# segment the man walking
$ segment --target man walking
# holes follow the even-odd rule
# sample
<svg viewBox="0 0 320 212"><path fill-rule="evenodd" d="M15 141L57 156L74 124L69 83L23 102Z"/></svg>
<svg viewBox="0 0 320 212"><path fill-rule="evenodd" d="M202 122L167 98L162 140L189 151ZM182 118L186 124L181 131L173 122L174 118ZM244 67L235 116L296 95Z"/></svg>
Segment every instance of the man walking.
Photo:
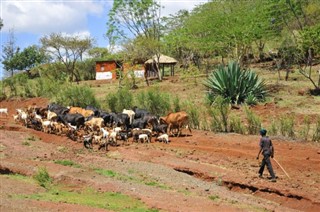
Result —
<svg viewBox="0 0 320 212"><path fill-rule="evenodd" d="M268 130L262 129L260 131L261 138L260 141L260 150L258 154L257 159L259 159L259 156L262 151L264 157L261 164L259 171L259 177L262 178L263 170L264 172L265 165L267 165L268 170L271 176L271 182L276 182L276 177L274 173L270 159L270 157L273 158L274 154L274 148L272 144L271 140L267 135L266 137L267 131Z"/></svg>

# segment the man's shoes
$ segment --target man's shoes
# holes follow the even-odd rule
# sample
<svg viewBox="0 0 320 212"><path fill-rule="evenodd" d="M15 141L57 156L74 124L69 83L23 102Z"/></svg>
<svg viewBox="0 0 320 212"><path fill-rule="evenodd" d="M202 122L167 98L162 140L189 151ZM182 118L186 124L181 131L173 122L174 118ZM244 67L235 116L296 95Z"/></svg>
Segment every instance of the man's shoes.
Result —
<svg viewBox="0 0 320 212"><path fill-rule="evenodd" d="M262 174L259 174L259 178L263 178Z"/></svg>
<svg viewBox="0 0 320 212"><path fill-rule="evenodd" d="M276 178L272 178L268 181L272 182L276 182Z"/></svg>

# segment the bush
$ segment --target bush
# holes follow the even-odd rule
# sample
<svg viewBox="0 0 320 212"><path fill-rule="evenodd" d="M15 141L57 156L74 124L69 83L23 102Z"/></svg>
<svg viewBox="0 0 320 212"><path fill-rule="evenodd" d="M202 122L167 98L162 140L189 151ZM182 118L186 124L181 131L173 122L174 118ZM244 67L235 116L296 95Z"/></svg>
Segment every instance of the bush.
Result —
<svg viewBox="0 0 320 212"><path fill-rule="evenodd" d="M313 134L312 141L319 142L320 140L320 117L318 117L316 122L316 126Z"/></svg>
<svg viewBox="0 0 320 212"><path fill-rule="evenodd" d="M292 138L296 137L295 136L294 129L294 116L292 115L285 115L280 117L280 132L282 136L286 136Z"/></svg>
<svg viewBox="0 0 320 212"><path fill-rule="evenodd" d="M242 70L237 62L230 62L227 67L221 65L218 69L213 72L209 74L208 78L204 81L204 85L208 90L207 98L212 103L217 96L221 96L224 98L229 98L232 104L239 104L245 102L249 95L251 100L255 97L259 101L263 101L267 93L264 81L260 79L256 73L250 70Z"/></svg>
<svg viewBox="0 0 320 212"><path fill-rule="evenodd" d="M221 96L217 96L211 107L211 112L212 122L211 127L212 125L212 130L216 132L228 132L228 122L230 110L230 106L229 101L228 99L225 99Z"/></svg>
<svg viewBox="0 0 320 212"><path fill-rule="evenodd" d="M76 106L85 108L86 106L91 105L95 107L99 107L98 101L96 99L92 90L87 86L83 86L68 84L67 83L64 87L60 86L60 90L52 99L52 101L65 106Z"/></svg>
<svg viewBox="0 0 320 212"><path fill-rule="evenodd" d="M230 117L229 130L230 132L234 132L240 134L245 134L245 127L243 126L241 118L238 116L234 115Z"/></svg>
<svg viewBox="0 0 320 212"><path fill-rule="evenodd" d="M300 135L303 140L307 141L309 136L310 131L311 121L309 117L307 116L305 117L304 117L302 129L299 132Z"/></svg>
<svg viewBox="0 0 320 212"><path fill-rule="evenodd" d="M272 120L269 131L269 133L267 134L275 136L278 134L278 128L276 123L275 120Z"/></svg>
<svg viewBox="0 0 320 212"><path fill-rule="evenodd" d="M183 104L185 104L186 111L189 116L189 121L190 127L195 129L199 129L200 125L200 117L199 119L200 114L200 110L198 106L197 106L193 103L189 101L187 101Z"/></svg>
<svg viewBox="0 0 320 212"><path fill-rule="evenodd" d="M38 183L41 186L45 188L48 188L52 182L52 178L50 177L46 168L44 167L40 167L37 171L37 172L33 177Z"/></svg>
<svg viewBox="0 0 320 212"><path fill-rule="evenodd" d="M252 135L258 134L260 129L261 129L261 121L259 117L250 110L248 106L246 106L244 107L248 123L247 129L248 127L248 133Z"/></svg>
<svg viewBox="0 0 320 212"><path fill-rule="evenodd" d="M108 95L107 94L106 100L108 107L112 112L122 112L124 108L125 109L128 109L133 107L133 96L128 89L122 88L115 93L112 93Z"/></svg>
<svg viewBox="0 0 320 212"><path fill-rule="evenodd" d="M159 88L155 88L147 91L145 91L138 93L137 98L137 102L138 106L147 110L151 112L150 113L158 115L164 115L168 113L170 109L171 104L170 103L170 95L167 93L161 92Z"/></svg>

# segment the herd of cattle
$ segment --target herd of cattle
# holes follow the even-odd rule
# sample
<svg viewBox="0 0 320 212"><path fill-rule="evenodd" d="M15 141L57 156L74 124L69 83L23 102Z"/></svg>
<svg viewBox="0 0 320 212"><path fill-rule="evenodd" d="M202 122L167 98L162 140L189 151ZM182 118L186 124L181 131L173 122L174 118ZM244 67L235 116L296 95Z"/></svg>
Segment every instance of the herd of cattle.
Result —
<svg viewBox="0 0 320 212"><path fill-rule="evenodd" d="M133 142L151 142L153 136L156 141L169 143L169 136L173 135L180 136L182 128L185 126L192 133L188 125L189 118L187 113L183 111L169 114L163 117L159 117L151 113L146 110L135 107L131 110L124 109L121 113L108 113L100 109L90 106L85 108L77 107L65 107L51 102L47 107L40 107L32 106L25 109L16 109L16 113L14 116L14 121L23 123L26 127L45 132L62 136L64 135L75 141L82 142L86 148L93 148L93 144L97 144L99 150L104 147L106 151L109 145L118 145L117 141L121 140L127 142L131 137Z"/></svg>

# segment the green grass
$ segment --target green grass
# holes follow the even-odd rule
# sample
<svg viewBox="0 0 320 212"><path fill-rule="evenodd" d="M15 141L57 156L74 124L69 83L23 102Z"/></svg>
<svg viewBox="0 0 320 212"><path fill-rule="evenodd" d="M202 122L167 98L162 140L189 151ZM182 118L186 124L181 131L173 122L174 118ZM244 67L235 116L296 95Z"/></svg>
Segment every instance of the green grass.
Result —
<svg viewBox="0 0 320 212"><path fill-rule="evenodd" d="M72 167L79 168L82 166L80 165L75 163L75 162L68 160L57 160L53 163L62 165L66 166L68 166Z"/></svg>
<svg viewBox="0 0 320 212"><path fill-rule="evenodd" d="M214 196L209 196L209 200L210 199L214 201L217 201L221 198L217 195L212 195Z"/></svg>
<svg viewBox="0 0 320 212"><path fill-rule="evenodd" d="M119 173L115 172L111 170L102 169L98 168L93 168L95 172L103 176L112 178L125 182L132 182L149 186L160 188L165 190L169 190L173 188L158 182L152 179L151 180L149 176L140 175L135 177ZM127 174L131 174L135 173L134 171L130 169Z"/></svg>
<svg viewBox="0 0 320 212"><path fill-rule="evenodd" d="M154 212L159 210L149 209L140 201L136 199L126 195L120 193L110 192L98 192L92 189L86 189L79 191L68 191L63 189L56 188L46 191L48 192L34 194L30 195L18 195L17 198L30 199L45 201L74 204L87 206L95 208L100 208L114 211L133 212Z"/></svg>
<svg viewBox="0 0 320 212"><path fill-rule="evenodd" d="M30 177L24 175L18 174L6 174L8 175L3 175L11 179L16 180L22 181L28 183L32 184L36 184L35 180Z"/></svg>

